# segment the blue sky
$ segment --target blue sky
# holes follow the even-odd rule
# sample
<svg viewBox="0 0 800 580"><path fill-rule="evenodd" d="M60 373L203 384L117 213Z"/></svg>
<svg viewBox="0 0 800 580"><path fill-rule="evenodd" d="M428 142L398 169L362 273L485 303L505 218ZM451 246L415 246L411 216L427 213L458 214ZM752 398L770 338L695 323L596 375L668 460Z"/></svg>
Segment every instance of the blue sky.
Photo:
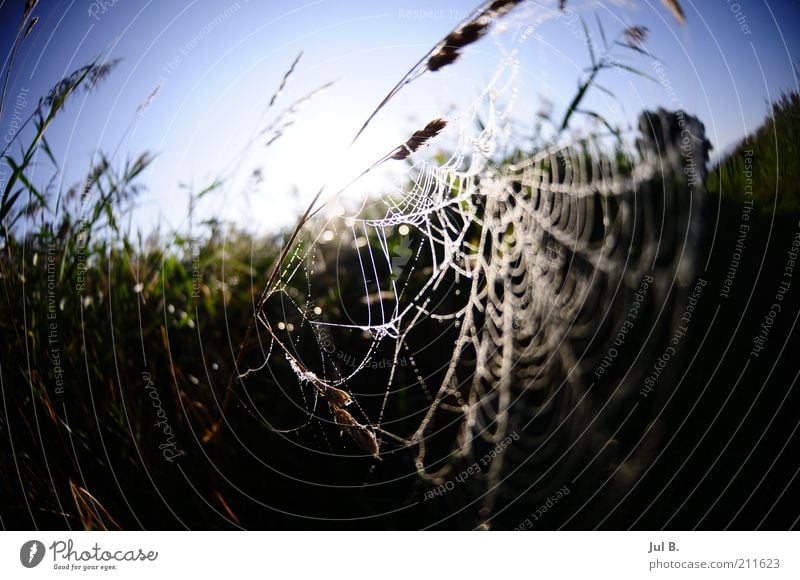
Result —
<svg viewBox="0 0 800 580"><path fill-rule="evenodd" d="M145 230L159 221L177 229L185 226L187 201L179 182L193 183L197 190L211 182L253 135L254 127L283 74L300 51L305 53L275 111L329 80L337 83L305 104L287 135L268 149L257 139L237 177L203 203L203 214L229 218L247 227L266 229L287 224L340 161L340 152L381 97L429 49L477 5L468 0L350 1L316 0L299 2L204 0L185 2L110 0L97 2L41 0L35 11L41 20L19 54L8 95L11 100L24 86L35 99L70 71L102 52L124 59L113 74L93 95L73 101L50 135L66 183L80 178L94 150L153 151L158 157L144 180L146 186L134 222ZM619 125L630 124L643 108L680 106L705 122L708 135L719 152L759 125L767 112L767 101L796 86L791 64L800 62L799 1L683 2L689 25L679 26L658 0L567 3L570 8L584 15L597 43L595 13L599 16L609 37L631 23L649 27L647 48L662 61L660 84L609 70L598 80L616 95L616 101L595 90L587 104ZM379 156L429 119L463 107L475 97L498 61L499 49L494 38L477 43L459 63L408 88L379 120L355 161L357 165ZM520 93L516 116L521 126L530 125L543 97L553 103L553 117L559 117L575 91L581 68L588 65L588 54L577 24L561 17L540 25L520 53ZM0 4L3 55L8 52L23 2L6 0ZM247 190L247 177L253 167L260 167L265 179L258 190ZM629 54L625 62L656 75L651 60ZM158 91L141 115L135 111L158 86ZM0 121L3 135L10 121L8 110ZM535 16L535 2L525 9ZM379 188L378 179L364 186Z"/></svg>

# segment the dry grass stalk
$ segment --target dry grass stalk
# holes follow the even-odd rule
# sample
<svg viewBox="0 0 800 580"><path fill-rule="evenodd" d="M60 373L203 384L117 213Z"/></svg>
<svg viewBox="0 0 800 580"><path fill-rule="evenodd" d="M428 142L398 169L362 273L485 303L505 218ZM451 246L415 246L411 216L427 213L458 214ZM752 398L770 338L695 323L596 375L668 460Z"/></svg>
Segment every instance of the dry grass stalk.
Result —
<svg viewBox="0 0 800 580"><path fill-rule="evenodd" d="M487 18L481 16L481 19L468 23L464 27L451 32L437 47L436 51L429 56L426 65L427 69L434 72L456 61L460 56L462 49L483 37L488 30L491 21Z"/></svg>
<svg viewBox="0 0 800 580"><path fill-rule="evenodd" d="M271 108L275 103L278 98L285 88L297 65L303 56L302 50L297 56L291 65L282 78L280 83L277 89L273 94L269 102L268 108Z"/></svg>
<svg viewBox="0 0 800 580"><path fill-rule="evenodd" d="M626 42L631 48L641 48L646 41L649 30L647 27L641 26L630 26L624 30L623 34Z"/></svg>
<svg viewBox="0 0 800 580"><path fill-rule="evenodd" d="M686 19L683 10L677 0L662 0L662 3L668 8L675 18L680 24L686 24Z"/></svg>
<svg viewBox="0 0 800 580"><path fill-rule="evenodd" d="M410 138L391 153L388 158L396 160L402 160L407 158L416 151L428 141L440 133L445 127L447 123L444 119L438 118L429 122L424 128L413 133Z"/></svg>
<svg viewBox="0 0 800 580"><path fill-rule="evenodd" d="M299 111L301 105L310 100L318 94L334 85L336 81L330 81L317 87L296 100L287 107L281 111L269 125L259 132L259 137L269 134L271 135L265 144L267 148L281 137L287 129L295 123L293 116ZM270 107L275 103L271 100Z"/></svg>
<svg viewBox="0 0 800 580"><path fill-rule="evenodd" d="M341 406L348 405L352 402L349 394L343 391L326 385L325 388L321 389L329 404L329 407L333 417L334 423L340 426L342 434L347 433L361 450L380 460L380 452L377 440L372 430L366 426L361 424L346 410ZM319 390L321 385L315 384Z"/></svg>
<svg viewBox="0 0 800 580"><path fill-rule="evenodd" d="M522 3L523 0L496 0L491 3L485 13L492 18L499 18L511 12L517 5Z"/></svg>
<svg viewBox="0 0 800 580"><path fill-rule="evenodd" d="M462 49L477 41L485 35L493 21L509 13L517 5L523 0L496 0L483 9L479 9L476 15L460 25L442 40L428 57L426 64L426 68L431 71L438 71L443 67L454 62L460 57Z"/></svg>
<svg viewBox="0 0 800 580"><path fill-rule="evenodd" d="M411 68L406 74L393 88L370 115L355 135L352 142L356 141L380 110L406 85L427 71L435 72L458 59L462 49L478 40L485 35L493 21L509 13L525 0L495 0L485 3L475 11L452 31Z"/></svg>
<svg viewBox="0 0 800 580"><path fill-rule="evenodd" d="M30 14L36 6L38 4L38 0L26 0L26 3L24 9L23 15L23 19L26 19Z"/></svg>
<svg viewBox="0 0 800 580"><path fill-rule="evenodd" d="M357 422L348 411L336 407L332 407L334 422L342 428L342 432L346 432L362 450L380 460L378 443L373 432L365 426Z"/></svg>
<svg viewBox="0 0 800 580"><path fill-rule="evenodd" d="M330 405L338 407L346 407L352 403L352 397L345 391L325 384L323 389L321 389L323 394ZM319 385L317 385L318 389Z"/></svg>
<svg viewBox="0 0 800 580"><path fill-rule="evenodd" d="M39 16L34 16L31 20L27 27L23 36L23 39L27 37L31 32L39 20Z"/></svg>
<svg viewBox="0 0 800 580"><path fill-rule="evenodd" d="M241 525L241 523L239 519L235 513L228 504L222 495L218 490L213 491L213 495L218 502L222 507L227 514L236 524Z"/></svg>
<svg viewBox="0 0 800 580"><path fill-rule="evenodd" d="M106 530L113 529L120 530L121 528L100 501L84 488L76 484L70 478L69 483L70 490L82 525L85 531L98 530Z"/></svg>

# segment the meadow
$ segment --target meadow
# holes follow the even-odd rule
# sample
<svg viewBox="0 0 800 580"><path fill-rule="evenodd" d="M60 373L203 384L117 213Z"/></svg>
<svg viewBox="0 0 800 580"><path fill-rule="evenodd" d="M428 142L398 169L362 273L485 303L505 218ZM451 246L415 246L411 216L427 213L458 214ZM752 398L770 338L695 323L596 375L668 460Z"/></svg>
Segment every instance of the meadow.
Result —
<svg viewBox="0 0 800 580"><path fill-rule="evenodd" d="M419 528L429 526L472 529L488 518L473 505L468 485L430 502L432 490L445 489L456 473L465 481L480 478L468 459L439 481L422 478L415 445L377 450L376 436L385 436L345 410L351 395L327 385L309 384L296 391L297 370L287 358L270 365L269 371L240 375L241 369L258 367L274 331L256 323L257 318L289 324L286 302L316 295L316 317L335 320L364 297L362 279L338 275L363 269L357 243L319 244L310 224L314 203L293 228L261 236L213 219L198 220L189 231L131 231L126 218L141 192L141 180L153 158L146 152L123 160L101 154L81 182L42 190L26 177L35 159L55 159L47 138L50 127L68 115L68 103L86 91L98 91L114 78L114 63L97 60L59 81L27 117L9 100L6 106L25 128L2 153L9 169L2 189L0 251L2 349L0 353L0 465L1 525L7 529ZM800 95L791 92L776 101L763 125L710 170L702 186L704 230L699 232L698 255L715 248L702 275L716 293L728 274L750 178L755 211L737 275L739 282L759 270L758 291L771 292L800 219L797 137L800 126ZM713 323L711 309L696 314L686 352L703 349L705 359L687 381L709 392L697 412L710 417L736 380L733 369L715 362L750 351L749 339L723 352L723 337L736 333L747 337L758 329L761 320L724 317L709 341L700 331ZM595 482L566 489L546 526L650 527L664 523L656 509L641 519L628 515L640 513L682 458L674 447L631 497L631 510L598 524L602 509L565 523L566 505L576 506L591 496ZM392 432L413 433L432 396L421 389L405 391L381 408L383 361L392 361L393 351L384 344L371 354L374 365L349 383L350 392L363 394L364 416L394 416ZM430 74L451 64L514 3L496 1L490 11L452 33L419 64ZM297 348L311 357L321 347L343 367L354 366L365 340L362 332L338 332L329 337L307 329ZM444 377L452 348L424 348L394 368L399 384ZM582 98L618 60L592 54L594 66L555 129L568 129L578 116L599 117L581 109ZM316 247L315 263L337 264L312 279L282 276L297 248ZM436 137L445 125L432 120L386 157L403 163ZM412 271L400 269L409 296L424 290L438 253L418 255ZM407 230L396 227L366 240L367 247L386 247L393 258L410 256ZM470 291L470 279L454 278L438 301L439 309L458 309ZM699 399L684 389L661 419L666 434ZM415 332L449 346L459 338L458 325L442 329L434 320L421 320ZM428 456L446 457L461 432L456 424L428 442ZM513 149L493 161L493 170L518 164L553 143ZM750 399L739 390L730 401L729 419L714 427L721 432L735 428ZM748 308L754 288L738 282L724 308L733 314ZM622 50L644 51L644 32L628 29L619 37ZM527 507L500 515L496 527L512 528L527 520ZM738 437L756 436L759 418L770 414L773 407L758 407ZM770 371L765 358L755 362L777 378L792 375L784 360ZM702 447L692 460L702 466L714 460L717 449ZM791 336L789 315L777 322L771 337ZM681 435L684 450L702 433L700 423ZM678 492L661 497L662 514L682 501ZM701 467L687 469L680 482L687 489L695 482ZM433 144L430 162L443 164L451 155ZM540 517L550 489L530 500ZM622 461L617 457L598 473L617 473ZM555 160L544 171L554 184L560 168ZM615 137L622 131L600 117L597 123ZM764 244L779 248L765 259L755 249ZM310 399L321 401L313 419L307 419ZM728 510L705 523L713 528L729 516ZM213 186L194 193L194 199L216 195ZM478 449L476 459L496 452L493 445ZM523 182L516 196L535 196ZM288 428L307 421L311 426L299 432ZM399 82L389 99L420 69ZM782 513L767 525L783 526ZM465 245L479 234L468 228ZM521 437L510 430L506 446ZM622 480L616 498L631 487ZM651 316L652 303L647 301L642 316ZM620 175L633 172L620 161ZM542 433L521 432L532 441ZM662 320L664 334L674 329Z"/></svg>

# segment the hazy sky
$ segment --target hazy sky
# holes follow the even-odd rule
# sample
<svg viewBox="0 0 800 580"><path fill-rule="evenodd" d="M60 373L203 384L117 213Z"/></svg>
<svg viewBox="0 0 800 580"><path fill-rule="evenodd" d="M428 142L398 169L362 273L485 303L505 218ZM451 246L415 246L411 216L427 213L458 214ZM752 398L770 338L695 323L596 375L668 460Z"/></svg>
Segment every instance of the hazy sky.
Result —
<svg viewBox="0 0 800 580"><path fill-rule="evenodd" d="M138 205L136 223L144 228L159 221L176 228L185 226L187 202L178 182L194 183L196 190L212 182L254 135L258 121L281 78L300 50L305 54L267 123L279 110L325 82L337 83L305 104L283 139L266 149L263 137L255 140L238 176L225 189L203 201L203 214L231 218L249 227L266 228L287 224L325 179L328 170L365 117L408 68L478 4L467 0L256 1L196 0L191 2L114 0L41 1L35 10L41 21L19 53L8 94L11 101L22 88L29 90L29 111L53 83L100 53L123 59L113 75L92 95L75 99L50 133L64 182L80 179L94 150L157 153L156 161L143 179L147 189ZM592 32L597 13L610 37L631 23L649 27L646 47L664 63L660 73L649 59L621 51L630 64L660 78L660 84L609 70L597 80L616 95L616 102L596 90L588 104L619 125L630 124L644 107L682 108L701 118L718 152L758 126L767 112L767 102L796 85L791 64L800 62L800 4L796 1L682 1L689 25L679 26L658 1L568 2L570 8L584 14ZM358 164L379 156L433 116L449 114L474 99L499 60L503 36L478 43L458 64L409 87L378 123L355 160ZM522 126L531 125L543 98L553 102L553 117L560 117L575 91L580 71L590 60L577 23L560 17L539 25L520 53L519 104L515 113ZM8 54L24 0L0 0L3 54ZM242 193L253 167L260 167L265 180L259 188ZM12 117L7 109L0 122L4 136ZM137 115L137 108L150 97L149 106ZM535 17L535 2L526 9Z"/></svg>

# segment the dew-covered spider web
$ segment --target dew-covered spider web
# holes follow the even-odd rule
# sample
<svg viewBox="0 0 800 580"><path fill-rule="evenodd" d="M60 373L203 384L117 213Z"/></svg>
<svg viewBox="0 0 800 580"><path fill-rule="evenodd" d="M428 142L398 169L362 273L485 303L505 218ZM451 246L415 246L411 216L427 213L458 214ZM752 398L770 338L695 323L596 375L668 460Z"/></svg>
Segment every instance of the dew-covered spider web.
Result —
<svg viewBox="0 0 800 580"><path fill-rule="evenodd" d="M434 488L467 471L463 488L481 521L500 516L516 501L536 502L561 485L578 486L582 479L625 485L646 461L658 401L669 396L668 376L681 370L677 361L659 367L679 324L687 294L695 284L695 251L706 149L702 125L689 115L662 111L641 114L638 128L617 135L590 124L582 133L527 148L516 142L513 111L519 99L519 52L535 28L531 19L550 14L523 8L505 18L489 40L501 52L496 72L470 107L445 115L446 129L405 160L386 160L402 169L379 195L368 195L357 205L339 203L346 190L330 196L293 244L262 307L257 310L258 354L239 376L269 375L291 409L278 415L255 411L266 426L330 454L372 456L375 462L411 455L416 472ZM250 403L246 380L238 399Z"/></svg>

